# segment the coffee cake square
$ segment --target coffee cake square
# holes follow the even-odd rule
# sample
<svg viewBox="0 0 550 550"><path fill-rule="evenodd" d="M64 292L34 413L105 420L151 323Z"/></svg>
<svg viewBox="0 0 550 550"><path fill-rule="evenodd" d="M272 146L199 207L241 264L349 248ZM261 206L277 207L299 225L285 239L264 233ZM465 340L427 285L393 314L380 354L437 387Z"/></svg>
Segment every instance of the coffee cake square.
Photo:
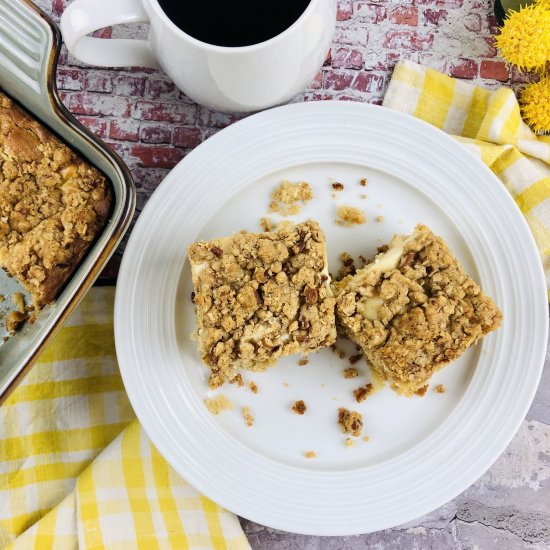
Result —
<svg viewBox="0 0 550 550"><path fill-rule="evenodd" d="M397 393L409 396L423 391L434 373L457 358L484 336L499 327L503 316L495 304L465 272L444 241L423 225L418 225L411 236L395 235L388 246L381 248L374 261L334 284L337 317L347 336L359 345L368 362L391 386Z"/></svg>
<svg viewBox="0 0 550 550"><path fill-rule="evenodd" d="M188 254L191 266L197 327L195 335L203 362L211 369L210 386L215 387L236 376L239 369L262 370L275 363L278 358L292 354L306 354L332 344L336 339L335 316L335 304L328 273L325 237L318 224L312 220L295 225L285 223L279 230L262 233L239 233L232 236L193 244L189 247Z"/></svg>

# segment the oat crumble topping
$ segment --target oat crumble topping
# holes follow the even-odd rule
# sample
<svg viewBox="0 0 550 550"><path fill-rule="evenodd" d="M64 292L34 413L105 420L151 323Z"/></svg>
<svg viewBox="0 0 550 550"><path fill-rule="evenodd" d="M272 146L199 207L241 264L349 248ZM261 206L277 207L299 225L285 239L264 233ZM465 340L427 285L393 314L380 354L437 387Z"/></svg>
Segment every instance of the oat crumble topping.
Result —
<svg viewBox="0 0 550 550"><path fill-rule="evenodd" d="M336 336L334 309L335 302L329 282L324 235L316 222L310 221L295 225L287 225L274 232L239 234L227 238L195 243L188 248L194 286L197 329L196 335L202 360L212 371L209 383L214 387L235 376L239 368L262 370L275 363L278 358L292 354L307 354L334 343Z"/></svg>
<svg viewBox="0 0 550 550"><path fill-rule="evenodd" d="M261 217L259 221L260 226L263 230L264 232L268 232L274 230L277 226L277 224L267 217Z"/></svg>
<svg viewBox="0 0 550 550"><path fill-rule="evenodd" d="M389 381L395 392L410 396L424 387L432 374L458 357L481 338L499 326L502 316L496 305L463 270L442 239L436 236L425 226L419 224L411 237L395 236L389 247L384 247L374 262L334 284L339 321L351 339L360 346L370 365L382 377Z"/></svg>

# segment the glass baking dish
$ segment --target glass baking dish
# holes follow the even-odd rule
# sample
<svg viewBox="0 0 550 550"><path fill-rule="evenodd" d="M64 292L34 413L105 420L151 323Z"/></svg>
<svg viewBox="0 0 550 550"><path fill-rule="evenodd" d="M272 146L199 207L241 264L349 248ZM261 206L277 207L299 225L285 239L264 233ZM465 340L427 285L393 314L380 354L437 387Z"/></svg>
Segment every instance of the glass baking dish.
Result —
<svg viewBox="0 0 550 550"><path fill-rule="evenodd" d="M62 104L57 93L55 75L61 43L60 33L54 21L28 0L0 0L0 88L107 177L113 191L113 202L108 222L55 301L39 312L34 323L27 322L13 335L9 337L5 325L5 312L16 308L11 297L18 291L28 295L15 280L0 269L0 293L6 298L0 305L4 318L0 320L0 404L29 370L100 273L103 267L113 253L128 227L135 209L135 187L129 171L120 158L72 116Z"/></svg>

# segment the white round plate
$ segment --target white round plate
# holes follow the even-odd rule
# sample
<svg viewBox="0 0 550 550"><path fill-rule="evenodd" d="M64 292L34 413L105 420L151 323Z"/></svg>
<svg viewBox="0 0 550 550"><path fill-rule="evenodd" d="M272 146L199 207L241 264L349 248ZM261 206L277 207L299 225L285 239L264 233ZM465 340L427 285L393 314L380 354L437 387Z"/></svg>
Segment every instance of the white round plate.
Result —
<svg viewBox="0 0 550 550"><path fill-rule="evenodd" d="M355 103L322 102L286 106L257 114L218 133L192 152L173 170L150 199L136 224L125 252L117 285L115 323L117 353L123 378L132 405L148 435L175 470L202 493L237 514L277 529L317 535L348 535L384 529L413 519L449 501L482 475L510 442L532 401L541 373L547 340L547 302L542 267L528 226L505 188L481 162L449 136L416 119L384 108ZM370 256L395 233L407 233L420 221L444 237L466 269L503 310L503 326L434 377L431 387L444 383L446 394L430 390L424 398L401 398L386 387L357 405L351 392L370 377L364 360L357 364L361 378L344 380L341 370L350 364L327 349L310 356L308 366L298 366L298 357L287 358L265 373L243 373L244 380L257 383L258 393L229 384L211 393L206 386L208 371L201 363L190 335L194 329L190 274L185 250L193 241L228 235L239 230L260 231L259 218L267 214L270 193L282 179L309 181L316 196L294 220L314 218L326 231L330 271L337 271L339 253ZM362 411L368 443L361 438L349 449L336 422L339 406ZM334 223L338 203L363 208L369 222L348 230ZM205 396L223 393L235 403L234 410L214 417L203 404ZM301 417L289 411L293 401L304 399L308 412ZM254 427L247 427L241 415L242 406L249 406L255 418ZM330 182L344 182L345 190L333 198ZM313 450L317 458L307 459L303 453ZM365 188L358 183L364 176L369 180Z"/></svg>

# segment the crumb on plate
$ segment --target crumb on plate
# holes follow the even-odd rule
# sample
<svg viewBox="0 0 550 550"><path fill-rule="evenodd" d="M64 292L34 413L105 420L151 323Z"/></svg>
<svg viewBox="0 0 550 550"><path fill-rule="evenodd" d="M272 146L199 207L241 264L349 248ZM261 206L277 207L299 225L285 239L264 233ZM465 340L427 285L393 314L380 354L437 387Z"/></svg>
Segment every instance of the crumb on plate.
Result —
<svg viewBox="0 0 550 550"><path fill-rule="evenodd" d="M297 401L292 405L291 410L295 413L299 415L303 415L306 412L307 408L306 403L302 400L298 400L300 401Z"/></svg>
<svg viewBox="0 0 550 550"><path fill-rule="evenodd" d="M309 362L310 361L306 358L302 358L298 361L298 365L300 366L304 366L308 364Z"/></svg>
<svg viewBox="0 0 550 550"><path fill-rule="evenodd" d="M348 358L350 364L353 365L359 361L363 358L363 354L359 353L358 354L350 356L349 359Z"/></svg>
<svg viewBox="0 0 550 550"><path fill-rule="evenodd" d="M367 182L367 178L362 178L360 181L360 185L364 187L366 186Z"/></svg>
<svg viewBox="0 0 550 550"><path fill-rule="evenodd" d="M225 395L221 394L215 397L204 399L204 402L209 411L214 415L218 415L224 411L233 410L233 404Z"/></svg>
<svg viewBox="0 0 550 550"><path fill-rule="evenodd" d="M348 447L349 448L354 446L355 442L351 437L348 437L345 442L346 447Z"/></svg>
<svg viewBox="0 0 550 550"><path fill-rule="evenodd" d="M446 389L444 385L443 384L439 384L434 388L436 393L438 393L442 394L446 392Z"/></svg>
<svg viewBox="0 0 550 550"><path fill-rule="evenodd" d="M344 186L342 183L338 182L334 182L333 184L332 182L332 189L337 192L344 190Z"/></svg>
<svg viewBox="0 0 550 550"><path fill-rule="evenodd" d="M5 322L6 330L10 333L15 332L20 325L25 321L27 317L26 313L19 311L11 311L7 317Z"/></svg>
<svg viewBox="0 0 550 550"><path fill-rule="evenodd" d="M429 385L427 384L414 391L415 395L422 397L426 394L429 388Z"/></svg>
<svg viewBox="0 0 550 550"><path fill-rule="evenodd" d="M231 379L229 381L230 384L235 384L235 383L239 386L237 387L242 387L244 386L244 382L241 374L239 373L238 373Z"/></svg>
<svg viewBox="0 0 550 550"><path fill-rule="evenodd" d="M308 451L304 453L304 456L309 459L314 458L317 456L315 452L313 451Z"/></svg>
<svg viewBox="0 0 550 550"><path fill-rule="evenodd" d="M254 418L248 406L244 406L242 409L242 415L248 427L252 427L254 424Z"/></svg>
<svg viewBox="0 0 550 550"><path fill-rule="evenodd" d="M258 388L256 384L252 381L250 381L248 385L249 389L255 394L259 393L258 392Z"/></svg>
<svg viewBox="0 0 550 550"><path fill-rule="evenodd" d="M366 223L366 218L364 213L361 209L349 206L339 206L337 212L337 220L335 220L336 225L341 225L345 227L350 227L354 225L360 225Z"/></svg>
<svg viewBox="0 0 550 550"><path fill-rule="evenodd" d="M378 215L380 216L376 216L375 221L376 219L376 222L380 223L384 221L384 216Z"/></svg>
<svg viewBox="0 0 550 550"><path fill-rule="evenodd" d="M286 216L298 214L301 209L300 203L304 204L313 199L313 193L310 185L305 182L291 182L285 180L278 186L272 194L270 205L270 212L278 212L281 216Z"/></svg>
<svg viewBox="0 0 550 550"><path fill-rule="evenodd" d="M355 378L359 376L359 373L356 368L347 368L343 370L343 375L345 379L350 379Z"/></svg>
<svg viewBox="0 0 550 550"><path fill-rule="evenodd" d="M276 227L276 223L271 220L271 219L267 217L263 217L259 219L259 224L261 228L262 228L264 232L269 232L275 229Z"/></svg>
<svg viewBox="0 0 550 550"><path fill-rule="evenodd" d="M369 436L363 436L363 441L367 442L371 439L370 438Z"/></svg>
<svg viewBox="0 0 550 550"><path fill-rule="evenodd" d="M357 402L358 403L359 403L363 402L366 398L373 390L373 384L371 383L367 383L366 386L362 386L356 389L353 393Z"/></svg>
<svg viewBox="0 0 550 550"><path fill-rule="evenodd" d="M340 408L338 412L338 423L341 427L343 433L349 433L353 436L357 437L361 435L362 428L363 426L362 415L355 411L351 411L345 408Z"/></svg>

